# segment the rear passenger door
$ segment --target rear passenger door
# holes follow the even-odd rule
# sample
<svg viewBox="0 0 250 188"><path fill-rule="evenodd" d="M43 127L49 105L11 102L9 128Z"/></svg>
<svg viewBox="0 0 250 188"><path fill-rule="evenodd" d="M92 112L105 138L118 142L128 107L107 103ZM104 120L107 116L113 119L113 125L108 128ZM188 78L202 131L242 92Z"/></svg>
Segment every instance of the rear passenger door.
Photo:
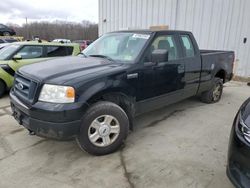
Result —
<svg viewBox="0 0 250 188"><path fill-rule="evenodd" d="M196 94L199 86L200 80L201 66L201 62L200 55L197 44L192 42L193 41L195 40L192 35L188 34L180 34L180 42L182 47L184 63L185 67L185 74L184 79L185 85L184 89L183 98L186 98L192 96Z"/></svg>

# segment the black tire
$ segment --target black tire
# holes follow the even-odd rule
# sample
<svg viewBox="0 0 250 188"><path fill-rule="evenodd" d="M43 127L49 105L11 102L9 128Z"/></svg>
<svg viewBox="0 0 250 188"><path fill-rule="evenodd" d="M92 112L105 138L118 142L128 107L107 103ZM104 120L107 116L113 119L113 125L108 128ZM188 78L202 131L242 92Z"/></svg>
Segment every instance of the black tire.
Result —
<svg viewBox="0 0 250 188"><path fill-rule="evenodd" d="M218 102L221 98L223 91L223 80L217 77L215 77L213 83L213 85L211 89L202 93L201 96L201 100L202 102L210 104L210 103L214 103ZM215 91L219 90L218 91L218 92ZM217 94L214 93L216 92Z"/></svg>
<svg viewBox="0 0 250 188"><path fill-rule="evenodd" d="M123 144L128 134L129 130L129 120L127 115L121 107L111 102L101 101L92 105L87 111L84 115L79 135L75 138L80 148L89 153L95 155L105 155L113 152L119 149ZM103 115L104 119L106 116L113 117L117 120L119 127L119 133L115 133L116 135L114 140L110 145L106 146L99 146L95 145L100 143L97 142L104 143L103 137L99 137L96 142L95 144L94 142L90 140L89 135L92 128L92 123L100 117L102 118ZM98 135L102 134L99 128L98 130L94 128L94 135L97 131ZM111 137L113 133L109 133L108 137L110 138ZM101 125L99 122L98 121L98 126ZM100 122L104 124L102 124L103 125L106 123ZM108 132L110 132L110 128ZM102 132L105 133L105 131Z"/></svg>
<svg viewBox="0 0 250 188"><path fill-rule="evenodd" d="M6 90L6 86L4 82L1 80L0 81L0 97L1 97L5 94Z"/></svg>

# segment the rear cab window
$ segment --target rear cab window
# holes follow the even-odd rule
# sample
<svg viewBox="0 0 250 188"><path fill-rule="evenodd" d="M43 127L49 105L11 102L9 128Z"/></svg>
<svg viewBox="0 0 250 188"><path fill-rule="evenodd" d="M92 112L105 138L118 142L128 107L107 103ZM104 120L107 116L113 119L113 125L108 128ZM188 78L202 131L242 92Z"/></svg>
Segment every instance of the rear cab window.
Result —
<svg viewBox="0 0 250 188"><path fill-rule="evenodd" d="M47 54L46 52L47 57L55 57L64 56L68 56L72 55L73 51L73 47L71 46L46 46L46 50Z"/></svg>
<svg viewBox="0 0 250 188"><path fill-rule="evenodd" d="M184 56L185 57L193 57L195 56L195 52L194 47L189 35L181 35L181 41L183 46Z"/></svg>

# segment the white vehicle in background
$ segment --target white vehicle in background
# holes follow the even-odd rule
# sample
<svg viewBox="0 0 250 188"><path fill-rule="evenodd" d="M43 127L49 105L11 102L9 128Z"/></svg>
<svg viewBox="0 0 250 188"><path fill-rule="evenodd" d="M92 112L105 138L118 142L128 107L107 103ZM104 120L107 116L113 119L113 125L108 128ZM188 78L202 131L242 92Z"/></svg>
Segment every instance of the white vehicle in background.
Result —
<svg viewBox="0 0 250 188"><path fill-rule="evenodd" d="M67 39L55 39L51 42L55 42L66 43L71 43L71 40Z"/></svg>

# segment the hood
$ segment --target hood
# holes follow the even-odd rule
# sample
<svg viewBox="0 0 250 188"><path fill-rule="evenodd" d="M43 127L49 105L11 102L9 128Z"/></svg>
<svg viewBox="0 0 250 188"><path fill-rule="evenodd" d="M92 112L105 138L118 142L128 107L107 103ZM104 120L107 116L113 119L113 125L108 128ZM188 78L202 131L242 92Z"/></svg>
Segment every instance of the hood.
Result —
<svg viewBox="0 0 250 188"><path fill-rule="evenodd" d="M62 84L66 82L72 81L73 79L94 74L95 75L100 74L100 72L109 72L118 68L122 66L122 64L110 61L105 59L92 57L85 58L76 56L77 57L67 57L59 58L42 62L29 65L23 67L19 69L20 73L36 80L42 81L47 83Z"/></svg>

